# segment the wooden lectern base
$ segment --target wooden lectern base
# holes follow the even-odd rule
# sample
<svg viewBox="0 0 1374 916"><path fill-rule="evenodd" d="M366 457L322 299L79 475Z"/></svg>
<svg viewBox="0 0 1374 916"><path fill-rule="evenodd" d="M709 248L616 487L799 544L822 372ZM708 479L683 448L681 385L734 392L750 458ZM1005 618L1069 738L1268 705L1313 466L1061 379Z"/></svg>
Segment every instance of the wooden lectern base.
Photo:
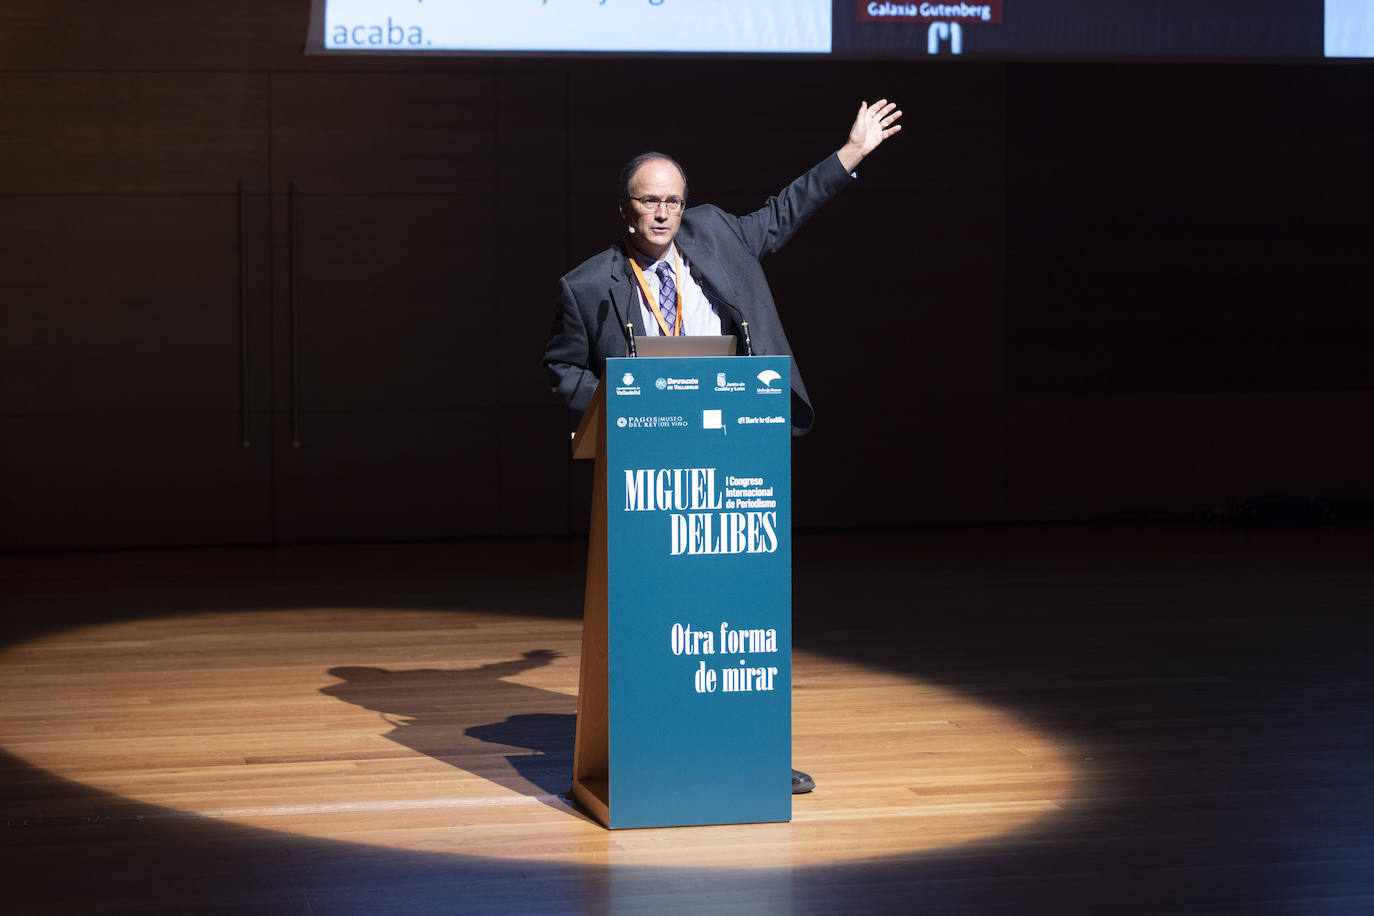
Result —
<svg viewBox="0 0 1374 916"><path fill-rule="evenodd" d="M573 797L577 804L594 817L604 825L609 825L609 782L605 779L573 782Z"/></svg>
<svg viewBox="0 0 1374 916"><path fill-rule="evenodd" d="M609 802L608 687L608 576L606 478L601 462L606 450L606 431L600 417L604 411L604 391L601 386L585 412L573 441L574 458L596 458L597 464L593 489L586 580L573 771L573 797L586 811L606 826L610 826Z"/></svg>

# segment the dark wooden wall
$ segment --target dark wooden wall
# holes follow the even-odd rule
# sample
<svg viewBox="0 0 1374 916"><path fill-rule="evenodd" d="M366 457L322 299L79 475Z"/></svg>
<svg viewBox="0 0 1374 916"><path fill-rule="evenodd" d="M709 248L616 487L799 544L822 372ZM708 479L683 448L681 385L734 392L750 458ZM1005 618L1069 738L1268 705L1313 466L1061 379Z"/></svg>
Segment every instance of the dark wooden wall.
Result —
<svg viewBox="0 0 1374 916"><path fill-rule="evenodd" d="M688 166L693 199L745 211L839 145L858 99L887 93L904 104L906 131L862 168L861 179L766 266L818 409L817 431L795 444L796 522L803 527L1093 518L1116 513L1199 511L1262 495L1374 498L1374 321L1370 307L1374 70L1358 66L1000 65L747 61L417 60L302 57L308 3L14 2L0 2L0 504L3 550L564 533L585 525L588 469L566 459L567 413L549 398L540 363L557 276L616 237L612 184L621 161L646 147L669 150ZM643 113L662 85L670 86L660 115Z"/></svg>

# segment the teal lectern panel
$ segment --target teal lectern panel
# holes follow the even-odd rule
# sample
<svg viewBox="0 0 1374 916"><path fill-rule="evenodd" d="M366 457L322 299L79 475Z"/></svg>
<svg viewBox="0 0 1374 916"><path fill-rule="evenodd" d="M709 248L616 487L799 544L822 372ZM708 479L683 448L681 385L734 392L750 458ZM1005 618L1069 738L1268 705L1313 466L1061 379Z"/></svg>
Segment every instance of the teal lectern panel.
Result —
<svg viewBox="0 0 1374 916"><path fill-rule="evenodd" d="M609 826L615 828L791 820L791 678L790 365L786 357L613 359L606 362L605 390L608 610L608 732Z"/></svg>

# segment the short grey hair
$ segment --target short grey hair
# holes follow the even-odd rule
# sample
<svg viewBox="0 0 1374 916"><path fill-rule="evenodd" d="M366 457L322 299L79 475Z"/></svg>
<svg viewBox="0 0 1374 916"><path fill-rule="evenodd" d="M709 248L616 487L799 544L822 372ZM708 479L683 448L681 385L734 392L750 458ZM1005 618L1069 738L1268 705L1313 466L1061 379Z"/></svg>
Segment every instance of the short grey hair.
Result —
<svg viewBox="0 0 1374 916"><path fill-rule="evenodd" d="M662 160L671 163L678 171L682 178L684 187L683 193L684 201L687 197L687 177L683 168L675 159L663 153L650 151L639 154L629 161L621 171L619 179L619 200L624 201L629 200L633 193L633 179L639 168L648 162L655 160Z"/></svg>

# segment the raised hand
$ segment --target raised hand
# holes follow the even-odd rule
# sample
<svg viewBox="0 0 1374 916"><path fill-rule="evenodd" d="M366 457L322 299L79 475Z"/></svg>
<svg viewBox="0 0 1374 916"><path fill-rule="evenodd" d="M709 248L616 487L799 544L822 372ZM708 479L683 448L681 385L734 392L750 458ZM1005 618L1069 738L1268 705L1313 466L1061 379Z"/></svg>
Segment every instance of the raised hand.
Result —
<svg viewBox="0 0 1374 916"><path fill-rule="evenodd" d="M895 104L885 99L880 99L871 106L862 101L857 115L850 129L848 140L838 153L844 168L851 170L885 140L901 130L901 125L897 123L903 113Z"/></svg>

